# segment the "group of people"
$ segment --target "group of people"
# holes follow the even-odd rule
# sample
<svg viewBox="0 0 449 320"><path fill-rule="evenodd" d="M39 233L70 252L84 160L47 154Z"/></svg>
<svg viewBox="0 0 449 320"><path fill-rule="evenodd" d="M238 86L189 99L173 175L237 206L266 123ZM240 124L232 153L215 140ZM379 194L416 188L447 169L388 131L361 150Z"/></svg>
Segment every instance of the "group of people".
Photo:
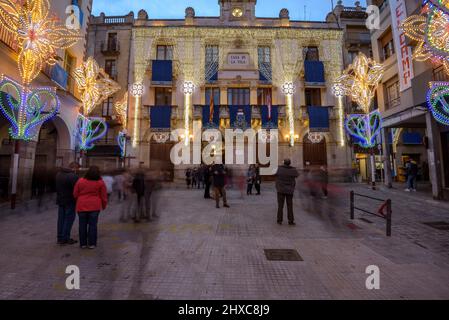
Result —
<svg viewBox="0 0 449 320"><path fill-rule="evenodd" d="M79 242L81 248L96 249L98 234L97 228L100 212L105 210L109 202L113 200L115 193L118 201L123 203L121 212L120 221L125 223L130 217L137 223L143 219L150 220L157 217L158 190L162 189L159 180L153 176L146 176L140 170L133 175L124 170L102 174L97 166L90 167L81 178L78 164L74 162L70 164L68 168L63 168L57 173L55 182L56 188L58 211L57 234L57 244L62 245L70 245L79 243L71 237L71 230L77 214L79 219Z"/></svg>

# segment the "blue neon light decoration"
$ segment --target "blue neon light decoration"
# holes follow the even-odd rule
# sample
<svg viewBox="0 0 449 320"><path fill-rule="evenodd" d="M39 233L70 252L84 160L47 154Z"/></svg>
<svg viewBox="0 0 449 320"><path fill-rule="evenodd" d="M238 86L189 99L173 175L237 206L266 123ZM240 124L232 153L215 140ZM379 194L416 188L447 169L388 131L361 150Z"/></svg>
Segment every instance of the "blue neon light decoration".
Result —
<svg viewBox="0 0 449 320"><path fill-rule="evenodd" d="M90 119L80 114L79 113L77 121L77 128L76 135L78 143L80 150L87 151L93 149L95 146L94 142L97 141L106 135L108 128L107 124L103 119L95 118Z"/></svg>
<svg viewBox="0 0 449 320"><path fill-rule="evenodd" d="M449 82L430 82L430 90L428 91L427 98L428 106L433 115L436 120L442 124L449 126Z"/></svg>
<svg viewBox="0 0 449 320"><path fill-rule="evenodd" d="M371 148L377 146L377 138L380 134L382 127L382 120L380 112L376 110L368 114L359 114L349 115L346 120L345 125L347 131L351 136L355 138L357 144L364 148Z"/></svg>
<svg viewBox="0 0 449 320"><path fill-rule="evenodd" d="M117 142L121 152L121 156L123 159L126 155L126 151L127 135L125 131L120 131L117 137Z"/></svg>
<svg viewBox="0 0 449 320"><path fill-rule="evenodd" d="M40 87L36 88L24 86L7 77L2 75L0 78L0 109L10 124L9 133L13 139L26 141L31 140L37 137L40 128L42 124L57 115L60 107L60 102L57 96L55 88L47 87Z"/></svg>

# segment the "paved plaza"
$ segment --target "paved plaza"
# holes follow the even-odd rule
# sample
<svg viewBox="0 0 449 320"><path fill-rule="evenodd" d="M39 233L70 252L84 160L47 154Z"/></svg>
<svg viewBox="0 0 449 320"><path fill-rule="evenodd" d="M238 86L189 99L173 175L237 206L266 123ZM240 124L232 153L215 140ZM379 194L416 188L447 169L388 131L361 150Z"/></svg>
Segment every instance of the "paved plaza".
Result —
<svg viewBox="0 0 449 320"><path fill-rule="evenodd" d="M55 228L57 214L53 199L49 198L41 211L33 209L33 204L22 206L14 213L4 207L0 213L0 299L266 299L449 299L449 230L437 230L423 222L449 222L449 204L432 200L426 193L406 193L401 189L372 191L365 185L334 185L329 199L312 199L304 195L295 195L296 226L276 225L276 196L273 184L263 184L262 195L241 198L238 190L229 190L230 209L216 209L213 201L203 199L202 190L185 190L180 187L168 186L160 193L159 218L147 223L119 223L119 216L123 205L115 199L100 217L98 249L94 250L82 250L77 246L56 246ZM392 238L385 237L385 220L357 213L354 222L349 219L349 190L385 199L390 197L393 202L393 221ZM263 249L296 249L303 261L268 261ZM80 290L67 290L65 285L67 265L79 266L81 277ZM380 290L367 290L365 270L370 264L380 267ZM357 205L374 211L379 205L363 199ZM77 219L73 231L73 238L78 239Z"/></svg>

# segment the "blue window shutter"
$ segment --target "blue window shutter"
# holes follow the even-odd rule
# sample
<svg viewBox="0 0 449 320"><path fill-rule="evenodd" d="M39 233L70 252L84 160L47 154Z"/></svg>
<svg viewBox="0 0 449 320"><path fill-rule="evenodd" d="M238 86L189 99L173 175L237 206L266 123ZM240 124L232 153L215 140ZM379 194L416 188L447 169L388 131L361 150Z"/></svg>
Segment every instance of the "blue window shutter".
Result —
<svg viewBox="0 0 449 320"><path fill-rule="evenodd" d="M319 61L306 61L304 62L305 78L305 82L310 84L314 84L321 85L325 83L325 77L324 66L323 62Z"/></svg>
<svg viewBox="0 0 449 320"><path fill-rule="evenodd" d="M272 106L271 109L271 121L269 118L268 106L261 106L261 108L262 128L278 128L278 106Z"/></svg>
<svg viewBox="0 0 449 320"><path fill-rule="evenodd" d="M171 127L171 114L172 110L171 106L151 106L150 109L151 129L170 129Z"/></svg>
<svg viewBox="0 0 449 320"><path fill-rule="evenodd" d="M160 83L164 83L171 82L173 78L173 74L172 61L170 60L153 60L152 63L152 81L155 82Z"/></svg>
<svg viewBox="0 0 449 320"><path fill-rule="evenodd" d="M325 132L329 131L329 111L328 107L314 106L310 106L308 107L309 119L309 128L311 132Z"/></svg>

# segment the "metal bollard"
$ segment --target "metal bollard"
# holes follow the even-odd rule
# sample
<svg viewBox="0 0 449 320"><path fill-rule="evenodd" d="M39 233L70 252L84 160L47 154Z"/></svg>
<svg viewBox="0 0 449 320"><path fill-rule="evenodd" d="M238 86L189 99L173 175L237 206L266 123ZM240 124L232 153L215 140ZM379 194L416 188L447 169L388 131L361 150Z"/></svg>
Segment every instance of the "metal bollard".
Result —
<svg viewBox="0 0 449 320"><path fill-rule="evenodd" d="M354 191L351 191L350 194L350 219L353 220L354 220L354 200L355 196Z"/></svg>

